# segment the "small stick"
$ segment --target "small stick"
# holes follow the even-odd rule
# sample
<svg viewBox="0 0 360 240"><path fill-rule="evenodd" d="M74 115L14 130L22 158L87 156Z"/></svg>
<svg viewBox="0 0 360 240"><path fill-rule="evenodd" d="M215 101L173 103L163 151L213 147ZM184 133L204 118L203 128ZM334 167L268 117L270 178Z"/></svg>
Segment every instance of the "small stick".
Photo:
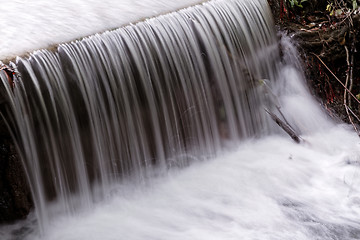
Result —
<svg viewBox="0 0 360 240"><path fill-rule="evenodd" d="M360 118L346 105L345 104L345 108L347 108L352 115L360 122Z"/></svg>
<svg viewBox="0 0 360 240"><path fill-rule="evenodd" d="M351 92L341 81L328 67L321 59L319 56L314 53L310 53L313 55L318 58L318 59L325 67L334 77L345 89L360 105L360 102Z"/></svg>
<svg viewBox="0 0 360 240"><path fill-rule="evenodd" d="M344 92L343 102L348 118L350 122L354 128L354 130L358 133L356 126L354 124L349 112L349 108L347 106L347 93L348 93L345 89ZM347 61L348 69L346 75L345 87L346 89L349 81L350 64L349 59L349 52L347 46L345 46L346 56L346 63Z"/></svg>
<svg viewBox="0 0 360 240"><path fill-rule="evenodd" d="M353 52L351 52L351 62L350 64L349 57L349 52L347 46L345 46L346 56L346 60L348 67L346 74L346 80L345 84L346 88L350 80L350 83L349 92L351 92L353 79L353 70L352 66L353 62ZM348 104L347 101L347 92L348 91L344 90L344 106L349 120L358 136L360 136L360 134L355 124L354 123L349 111L350 110L353 115L356 116L351 110L351 99L349 95ZM353 47L352 45L351 51L353 51Z"/></svg>
<svg viewBox="0 0 360 240"><path fill-rule="evenodd" d="M352 40L350 52L351 53L350 57L349 70L348 74L349 74L349 90L351 93L353 86L353 76L354 58L354 54L356 51L356 35L354 31L351 31L352 36ZM351 99L349 95L348 97L348 104L351 109Z"/></svg>
<svg viewBox="0 0 360 240"><path fill-rule="evenodd" d="M266 89L267 93L269 93L271 97L271 99L270 99L277 109L281 116L288 126L292 128L293 129L290 123L288 123L288 122L283 114L281 110L280 103L277 96L276 95L272 90L268 84L266 82L264 78L263 83Z"/></svg>
<svg viewBox="0 0 360 240"><path fill-rule="evenodd" d="M300 138L295 132L292 128L283 121L277 117L277 116L266 109L265 110L277 124L279 126L297 143L300 143Z"/></svg>

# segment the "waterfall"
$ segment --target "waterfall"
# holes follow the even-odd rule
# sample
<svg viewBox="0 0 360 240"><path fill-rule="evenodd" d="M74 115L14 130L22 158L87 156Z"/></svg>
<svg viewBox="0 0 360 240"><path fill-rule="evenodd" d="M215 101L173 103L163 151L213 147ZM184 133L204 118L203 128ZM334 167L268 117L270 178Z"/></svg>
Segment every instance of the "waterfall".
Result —
<svg viewBox="0 0 360 240"><path fill-rule="evenodd" d="M108 193L111 185L124 179L131 179L136 182L144 182L154 174L162 174L170 168L180 168L188 166L193 159L205 159L216 156L224 147L228 141L235 142L252 137L263 136L271 131L264 107L271 107L260 87L267 78L270 85L278 74L279 53L278 42L267 2L263 0L219 0L209 2L118 29L89 37L79 41L60 45L55 53L45 50L36 51L28 58L19 58L11 65L19 74L19 78L12 87L4 74L0 75L7 94L8 110L5 116L21 156L31 188L39 223L44 229L51 218L50 205L56 202L58 211L72 214L80 207L89 208Z"/></svg>

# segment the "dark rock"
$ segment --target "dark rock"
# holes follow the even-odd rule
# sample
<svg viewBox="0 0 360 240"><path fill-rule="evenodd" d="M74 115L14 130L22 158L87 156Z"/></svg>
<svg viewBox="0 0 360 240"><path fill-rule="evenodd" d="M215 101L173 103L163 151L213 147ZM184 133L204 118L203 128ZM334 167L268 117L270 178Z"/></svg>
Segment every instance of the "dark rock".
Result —
<svg viewBox="0 0 360 240"><path fill-rule="evenodd" d="M6 132L2 129L0 140L0 223L7 223L21 219L25 218L27 216L33 205L31 200L31 196L30 191L20 159L15 150L14 144L9 136L6 136Z"/></svg>
<svg viewBox="0 0 360 240"><path fill-rule="evenodd" d="M30 190L20 157L17 153L14 143L5 120L12 121L7 117L7 109L8 107L5 89L1 84L0 91L0 114L1 112L0 121L0 223L7 223L25 218L33 206L31 198L31 194ZM5 65L2 65L3 70ZM10 75L12 75L10 71Z"/></svg>

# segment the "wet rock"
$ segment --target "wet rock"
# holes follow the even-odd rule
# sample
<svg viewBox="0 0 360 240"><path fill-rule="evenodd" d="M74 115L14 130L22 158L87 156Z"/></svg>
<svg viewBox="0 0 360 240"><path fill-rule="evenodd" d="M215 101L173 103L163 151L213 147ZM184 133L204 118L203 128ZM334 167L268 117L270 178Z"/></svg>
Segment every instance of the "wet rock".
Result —
<svg viewBox="0 0 360 240"><path fill-rule="evenodd" d="M10 137L5 137L3 132L0 141L0 223L9 223L9 222L25 218L27 216L33 205L31 200L31 196L30 191L22 166L20 159L17 154L14 146Z"/></svg>
<svg viewBox="0 0 360 240"><path fill-rule="evenodd" d="M32 203L30 190L20 158L16 151L14 143L9 132L8 127L4 119L11 120L6 117L8 105L5 90L1 85L0 90L0 113L5 117L0 117L0 223L7 223L25 218L28 214L33 205ZM4 71L4 65L2 65L2 71Z"/></svg>

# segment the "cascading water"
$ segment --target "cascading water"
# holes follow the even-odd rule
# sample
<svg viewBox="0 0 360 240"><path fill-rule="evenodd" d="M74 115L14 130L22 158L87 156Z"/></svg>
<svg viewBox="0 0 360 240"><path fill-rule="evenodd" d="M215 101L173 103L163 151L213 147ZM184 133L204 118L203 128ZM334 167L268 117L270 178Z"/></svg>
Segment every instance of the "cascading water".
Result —
<svg viewBox="0 0 360 240"><path fill-rule="evenodd" d="M269 9L263 1L215 1L146 21L69 44L60 45L56 54L45 50L36 52L28 59L19 58L14 66L21 75L21 81L15 83L14 90L8 83L7 78L2 78L9 97L11 126L29 179L41 227L49 220L48 202L56 199L64 212L73 212L79 205L90 207L93 201L105 195L110 185L129 175L133 176L137 181L143 181L154 167L161 172L172 166L186 166L191 157L197 156L208 157L220 150L224 139L238 140L267 131L262 100L257 88L262 78L273 79L276 74L277 43Z"/></svg>
<svg viewBox="0 0 360 240"><path fill-rule="evenodd" d="M316 217L306 215L307 206L317 207L304 197L298 201L308 201L303 205L292 199L295 183L307 181L308 176L302 172L304 160L298 160L299 169L289 166L289 159L297 159L299 151L304 153L304 159L313 154L321 159L327 156L277 137L269 138L250 144L253 136L265 136L276 129L264 110L279 108L296 131L305 135L321 128L329 129L334 127L314 103L301 81L301 73L293 66L296 53L285 37L282 43L285 64L281 62L277 38L266 1L258 0L219 0L186 9L72 43L60 45L56 54L45 50L36 52L28 59L19 59L12 66L22 77L11 86L5 74L0 75L8 96L7 121L16 141L31 186L38 223L46 239L76 239L80 238L129 239L220 239L227 238L260 239L288 239L297 227L296 213L319 222L323 221L319 213ZM64 232L50 224L56 217L70 215L97 206L97 202L122 189L115 187L118 182L131 181L129 188L148 183L149 179L166 179L154 192L138 194L125 189L120 200L114 200L99 215L94 228L101 228L105 222L115 224L111 229L114 235L106 237L107 233L90 231L88 222L76 228L80 235L73 234L70 225L80 222L75 214ZM285 221L284 215L293 217L276 233L259 219L257 223L247 220L257 199L257 210L276 208L285 209L283 215L275 210L266 216ZM224 157L224 163L211 161L206 167L200 164L181 171L186 175L168 179L165 173L188 166L192 159L206 159ZM222 155L226 143L237 143L245 141L235 157ZM287 176L295 175L288 184L281 171L274 171L274 176L268 177L271 168L282 169L277 161L271 161L278 158ZM151 225L137 230L150 215L162 231ZM224 235L218 234L234 224L238 230ZM186 221L199 227L196 231L187 231ZM285 148L278 149L275 142L285 145L296 155L289 154ZM297 239L309 239L307 234L296 233ZM352 232L358 225L345 223ZM257 170L265 180L258 184ZM312 144L322 147L315 137ZM204 226L199 223L202 219L210 222ZM234 161L239 156L245 156L243 161ZM273 164L272 168L265 162L267 158ZM320 239L335 239L326 235ZM203 170L199 179L197 169ZM51 226L53 234L47 235ZM245 231L257 231L255 235ZM299 111L294 117L294 109ZM217 221L221 225L211 225Z"/></svg>

